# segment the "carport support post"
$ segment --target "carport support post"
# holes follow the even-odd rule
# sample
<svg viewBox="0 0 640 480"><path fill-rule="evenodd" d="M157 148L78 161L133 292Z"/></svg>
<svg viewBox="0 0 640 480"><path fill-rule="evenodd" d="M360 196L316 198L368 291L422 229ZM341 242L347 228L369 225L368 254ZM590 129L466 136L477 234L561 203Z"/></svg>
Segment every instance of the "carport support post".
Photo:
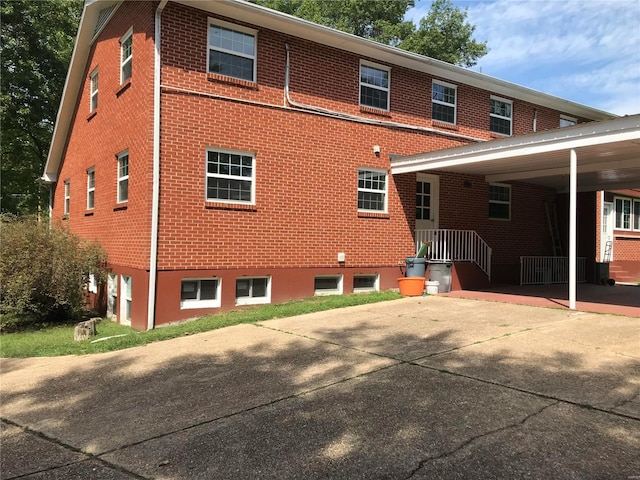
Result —
<svg viewBox="0 0 640 480"><path fill-rule="evenodd" d="M570 177L569 234L569 308L575 310L576 306L577 260L577 173L577 155L575 149L571 149L570 154Z"/></svg>

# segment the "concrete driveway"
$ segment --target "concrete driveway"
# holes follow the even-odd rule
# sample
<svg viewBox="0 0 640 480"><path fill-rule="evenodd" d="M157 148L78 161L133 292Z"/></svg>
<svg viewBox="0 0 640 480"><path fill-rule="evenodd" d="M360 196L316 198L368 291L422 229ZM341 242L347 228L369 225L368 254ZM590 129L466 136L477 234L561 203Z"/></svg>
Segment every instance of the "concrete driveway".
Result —
<svg viewBox="0 0 640 480"><path fill-rule="evenodd" d="M228 328L123 351L91 356L0 360L2 405L1 478L58 479L317 479L493 479L640 479L640 319L437 296L431 295Z"/></svg>

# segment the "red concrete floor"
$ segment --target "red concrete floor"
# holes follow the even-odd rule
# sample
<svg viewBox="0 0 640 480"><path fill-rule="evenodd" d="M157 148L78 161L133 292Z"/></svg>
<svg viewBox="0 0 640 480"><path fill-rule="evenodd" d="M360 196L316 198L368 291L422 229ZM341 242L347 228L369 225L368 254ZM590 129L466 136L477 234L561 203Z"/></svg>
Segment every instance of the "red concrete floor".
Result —
<svg viewBox="0 0 640 480"><path fill-rule="evenodd" d="M558 285L530 285L526 286L508 285L497 285L487 289L475 291L469 290L463 290L440 294L446 296L538 306L557 308L569 308L568 284ZM580 311L615 314L636 317L640 317L640 285L598 285L585 283L577 285L577 292L576 309Z"/></svg>

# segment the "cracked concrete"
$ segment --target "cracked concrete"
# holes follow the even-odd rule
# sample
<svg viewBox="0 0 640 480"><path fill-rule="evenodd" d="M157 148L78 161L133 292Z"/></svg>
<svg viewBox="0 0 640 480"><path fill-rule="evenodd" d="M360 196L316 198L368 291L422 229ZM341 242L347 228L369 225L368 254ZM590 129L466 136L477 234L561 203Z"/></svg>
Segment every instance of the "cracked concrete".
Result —
<svg viewBox="0 0 640 480"><path fill-rule="evenodd" d="M640 474L640 319L596 314L574 315L568 311L432 296L357 307L234 327L118 352L82 357L0 359L3 428L0 449L0 478L209 479L408 478L628 478Z"/></svg>

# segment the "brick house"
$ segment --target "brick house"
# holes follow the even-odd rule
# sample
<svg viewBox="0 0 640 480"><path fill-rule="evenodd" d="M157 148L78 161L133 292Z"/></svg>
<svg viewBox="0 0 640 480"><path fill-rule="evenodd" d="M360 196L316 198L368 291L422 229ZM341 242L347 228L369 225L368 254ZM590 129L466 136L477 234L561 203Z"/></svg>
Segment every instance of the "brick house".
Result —
<svg viewBox="0 0 640 480"><path fill-rule="evenodd" d="M396 288L400 262L414 253L421 238L447 238L449 258L453 260L453 289L517 280L522 255L553 255L547 205L558 205L563 197L555 187L525 180L487 182L486 174L443 168L396 173L394 165L423 152L451 151L507 141L518 136L615 119L614 115L421 56L379 44L240 1L172 1L124 2L96 0L85 5L43 180L51 185L51 216L84 237L98 240L108 252L110 272L104 303L108 314L139 329L251 304L273 303L320 294Z"/></svg>

